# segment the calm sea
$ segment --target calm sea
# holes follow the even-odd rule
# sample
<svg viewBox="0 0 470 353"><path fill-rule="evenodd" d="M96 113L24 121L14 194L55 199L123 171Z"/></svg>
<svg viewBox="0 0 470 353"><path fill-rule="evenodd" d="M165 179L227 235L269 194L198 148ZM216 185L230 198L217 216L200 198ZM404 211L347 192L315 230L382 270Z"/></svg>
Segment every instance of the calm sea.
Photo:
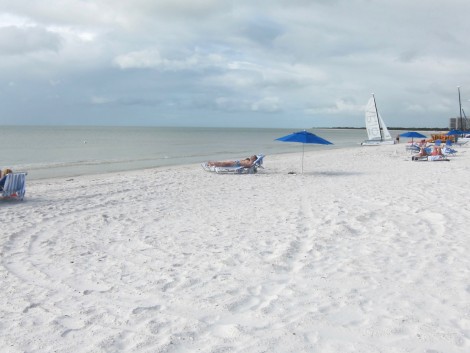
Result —
<svg viewBox="0 0 470 353"><path fill-rule="evenodd" d="M266 155L301 151L301 145L296 143L285 143L273 140L298 130L280 129L235 128L131 127L57 127L5 126L0 128L0 141L2 141L2 151L0 159L0 168L10 167L14 170L27 171L29 179L38 179L54 177L66 177L87 174L92 174L175 165L198 163L208 160L236 159L253 154L262 153ZM357 147L366 137L365 130L345 129L311 129L310 131L334 143L332 146L316 145L305 145L305 151L311 151L328 148Z"/></svg>

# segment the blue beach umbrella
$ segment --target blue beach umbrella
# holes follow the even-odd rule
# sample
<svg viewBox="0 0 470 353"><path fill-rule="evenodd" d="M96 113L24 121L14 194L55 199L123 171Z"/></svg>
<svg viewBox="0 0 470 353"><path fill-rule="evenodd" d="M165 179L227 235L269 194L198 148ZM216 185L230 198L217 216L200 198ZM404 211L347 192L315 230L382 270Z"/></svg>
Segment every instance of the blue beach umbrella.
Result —
<svg viewBox="0 0 470 353"><path fill-rule="evenodd" d="M461 135L465 133L464 131L458 130L452 129L454 130L450 130L446 135L450 136L455 135Z"/></svg>
<svg viewBox="0 0 470 353"><path fill-rule="evenodd" d="M305 144L319 144L328 145L332 143L316 135L305 130L297 132L276 139L274 140L285 142L295 142L302 143L302 174L303 172L304 147Z"/></svg>
<svg viewBox="0 0 470 353"><path fill-rule="evenodd" d="M412 144L413 142L413 138L426 138L426 136L420 133L413 131L409 132L408 132L400 134L401 137L405 137L412 138Z"/></svg>
<svg viewBox="0 0 470 353"><path fill-rule="evenodd" d="M462 136L467 133L469 132L461 130L453 129L451 130L447 133L445 134L448 136ZM456 137L455 140L456 143L458 137Z"/></svg>

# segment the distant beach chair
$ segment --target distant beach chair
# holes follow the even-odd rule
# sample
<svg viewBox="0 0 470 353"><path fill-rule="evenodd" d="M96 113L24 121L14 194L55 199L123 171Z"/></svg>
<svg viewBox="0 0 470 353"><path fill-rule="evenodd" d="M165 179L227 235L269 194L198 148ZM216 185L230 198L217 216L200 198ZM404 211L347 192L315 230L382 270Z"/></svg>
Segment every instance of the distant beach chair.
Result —
<svg viewBox="0 0 470 353"><path fill-rule="evenodd" d="M237 166L223 167L209 166L207 162L201 164L204 170L210 172L214 172L220 174L253 174L258 172L258 168L264 168L262 164L263 164L264 155L260 154L250 167Z"/></svg>
<svg viewBox="0 0 470 353"><path fill-rule="evenodd" d="M25 172L19 172L17 173L11 173L6 175L5 184L1 193L2 198L12 198L20 200L23 200L25 193L26 175L28 174Z"/></svg>
<svg viewBox="0 0 470 353"><path fill-rule="evenodd" d="M436 156L428 156L428 161L451 161L446 157L448 156L438 155Z"/></svg>
<svg viewBox="0 0 470 353"><path fill-rule="evenodd" d="M421 156L423 157L414 156L412 157L412 161L451 161L445 156L440 155L436 156Z"/></svg>
<svg viewBox="0 0 470 353"><path fill-rule="evenodd" d="M414 144L405 145L407 146L405 147L406 151L408 151L412 153L413 152L418 152L420 151L420 147L416 144L412 143Z"/></svg>
<svg viewBox="0 0 470 353"><path fill-rule="evenodd" d="M455 156L458 151L448 146L447 146L443 148L442 149L443 154L447 157L451 156Z"/></svg>

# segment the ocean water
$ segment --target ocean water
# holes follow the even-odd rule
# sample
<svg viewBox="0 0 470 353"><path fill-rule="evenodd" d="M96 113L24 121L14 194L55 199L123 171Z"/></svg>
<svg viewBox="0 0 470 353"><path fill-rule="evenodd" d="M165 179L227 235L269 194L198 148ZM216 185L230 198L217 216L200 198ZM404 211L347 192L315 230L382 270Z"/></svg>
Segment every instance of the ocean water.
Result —
<svg viewBox="0 0 470 353"><path fill-rule="evenodd" d="M275 141L276 138L298 131L294 129L220 128L148 127L59 127L5 126L0 128L0 136L2 143L2 151L0 159L0 168L10 167L14 170L28 171L28 179L38 179L56 177L64 177L158 167L162 166L198 163L209 160L237 159L254 154L262 153L266 155L295 152L300 152L302 148L301 144ZM366 136L365 130L349 129L311 129L310 131L332 142L335 145L305 145L306 151L334 148L358 147Z"/></svg>

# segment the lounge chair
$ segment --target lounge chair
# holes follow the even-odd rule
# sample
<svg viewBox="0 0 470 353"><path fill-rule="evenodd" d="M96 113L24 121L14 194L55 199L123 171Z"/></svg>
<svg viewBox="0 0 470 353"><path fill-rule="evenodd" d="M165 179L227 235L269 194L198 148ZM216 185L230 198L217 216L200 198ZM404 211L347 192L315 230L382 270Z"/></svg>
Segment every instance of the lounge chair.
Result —
<svg viewBox="0 0 470 353"><path fill-rule="evenodd" d="M457 150L453 149L452 146L453 145L451 140L447 140L445 145L442 149L443 154L446 156L455 156L455 155L457 152Z"/></svg>
<svg viewBox="0 0 470 353"><path fill-rule="evenodd" d="M450 161L446 156L442 155L430 155L432 156L428 156L428 161Z"/></svg>
<svg viewBox="0 0 470 353"><path fill-rule="evenodd" d="M11 173L6 175L5 183L3 188L0 192L2 198L12 198L20 200L23 200L25 194L25 190L26 178L27 173L23 172L17 173Z"/></svg>
<svg viewBox="0 0 470 353"><path fill-rule="evenodd" d="M412 156L412 161L428 161L428 156Z"/></svg>
<svg viewBox="0 0 470 353"><path fill-rule="evenodd" d="M445 156L455 156L458 151L449 147L445 146L447 147L442 148L442 151Z"/></svg>
<svg viewBox="0 0 470 353"><path fill-rule="evenodd" d="M261 165L263 164L264 155L260 154L250 167L236 166L225 167L209 166L207 162L201 164L204 170L211 172L215 172L219 174L253 174L258 172L258 168L265 168Z"/></svg>
<svg viewBox="0 0 470 353"><path fill-rule="evenodd" d="M417 145L413 143L414 144L409 144L405 146L406 151L413 152L418 152L420 151L420 147Z"/></svg>
<svg viewBox="0 0 470 353"><path fill-rule="evenodd" d="M422 157L414 156L412 157L412 161L451 161L445 156L440 155L434 156L428 155L430 156L420 156Z"/></svg>

